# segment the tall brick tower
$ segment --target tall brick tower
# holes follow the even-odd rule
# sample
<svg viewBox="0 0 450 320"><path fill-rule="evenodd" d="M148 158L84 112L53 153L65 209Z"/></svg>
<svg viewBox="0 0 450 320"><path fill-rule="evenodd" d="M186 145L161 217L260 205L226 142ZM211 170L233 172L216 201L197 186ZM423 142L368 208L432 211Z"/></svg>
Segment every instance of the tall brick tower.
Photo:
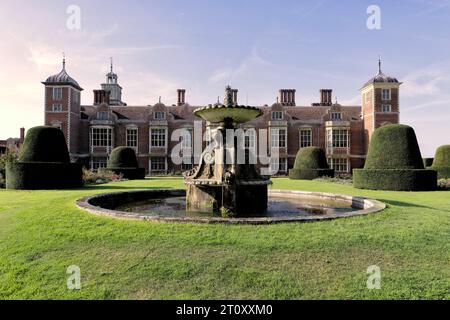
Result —
<svg viewBox="0 0 450 320"><path fill-rule="evenodd" d="M82 89L78 83L72 78L68 74L66 70L66 62L64 56L62 69L58 74L48 77L46 81L42 82L45 87L45 125L58 127L62 130L65 136L71 157L75 162L78 154L79 136L80 102L80 97Z"/></svg>
<svg viewBox="0 0 450 320"><path fill-rule="evenodd" d="M385 124L393 123L394 124L399 123L399 117L400 113L399 104L399 91L401 83L396 78L385 75L381 69L381 60L379 60L377 75L367 82L360 91L362 99L362 113L364 124L366 144L366 153L372 135L374 130Z"/></svg>

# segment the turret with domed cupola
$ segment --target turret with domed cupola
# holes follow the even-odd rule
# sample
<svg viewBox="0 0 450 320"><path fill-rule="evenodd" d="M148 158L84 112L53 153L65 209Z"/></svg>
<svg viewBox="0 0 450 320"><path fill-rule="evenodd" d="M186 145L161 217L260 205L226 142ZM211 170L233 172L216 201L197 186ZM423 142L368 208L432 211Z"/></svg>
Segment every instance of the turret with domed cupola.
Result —
<svg viewBox="0 0 450 320"><path fill-rule="evenodd" d="M79 137L80 100L81 92L84 89L66 72L66 60L64 55L62 65L62 70L57 74L50 76L42 83L45 87L45 125L56 127L62 130L66 140L70 155L72 160L76 160L78 151Z"/></svg>
<svg viewBox="0 0 450 320"><path fill-rule="evenodd" d="M126 104L121 100L122 98L122 88L118 83L118 76L113 70L113 59L111 58L110 68L110 72L106 75L106 83L101 84L102 90L111 92L110 93L109 101L109 105L116 106L125 106Z"/></svg>
<svg viewBox="0 0 450 320"><path fill-rule="evenodd" d="M372 78L361 88L362 108L362 115L364 123L366 144L365 142L366 152L372 135L375 130L376 129L386 124L398 124L400 120L399 117L400 113L399 104L399 91L401 83L396 78L388 76L382 72L381 65L381 59L378 60L378 73Z"/></svg>

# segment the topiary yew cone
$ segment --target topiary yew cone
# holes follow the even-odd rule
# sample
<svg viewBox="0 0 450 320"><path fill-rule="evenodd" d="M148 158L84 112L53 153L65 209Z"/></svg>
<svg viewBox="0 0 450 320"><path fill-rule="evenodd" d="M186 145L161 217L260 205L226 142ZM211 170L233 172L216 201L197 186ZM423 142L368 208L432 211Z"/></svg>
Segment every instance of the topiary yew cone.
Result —
<svg viewBox="0 0 450 320"><path fill-rule="evenodd" d="M6 167L6 187L9 189L24 189L28 190L45 189L57 189L74 188L82 186L82 172L81 165L71 163L67 146L63 132L57 128L51 127L34 127L29 130L27 134L19 156L18 162L8 163Z"/></svg>
<svg viewBox="0 0 450 320"><path fill-rule="evenodd" d="M139 168L137 158L134 149L127 147L116 147L112 152L107 165L106 169L113 172L117 174L121 174L126 179L132 180L145 178L145 168Z"/></svg>
<svg viewBox="0 0 450 320"><path fill-rule="evenodd" d="M113 150L109 159L107 167L110 168L136 168L138 167L138 163L137 158L135 152L132 148L126 147L118 147Z"/></svg>
<svg viewBox="0 0 450 320"><path fill-rule="evenodd" d="M311 180L323 176L327 176L334 177L334 170L329 168L324 151L322 149L315 147L308 147L306 148L302 148L298 153L295 161L294 168L289 171L289 175L290 179L300 179Z"/></svg>
<svg viewBox="0 0 450 320"><path fill-rule="evenodd" d="M19 162L50 162L69 163L70 159L66 141L63 133L60 129L52 127L45 127L41 126L32 128L28 131L19 155Z"/></svg>
<svg viewBox="0 0 450 320"><path fill-rule="evenodd" d="M414 129L406 125L397 124L395 125L386 125L376 130L373 135L370 144L364 168L367 169L424 169L423 161L420 150L414 130Z"/></svg>
<svg viewBox="0 0 450 320"><path fill-rule="evenodd" d="M380 127L373 133L368 152L364 169L355 169L353 172L353 179L355 188L382 190L413 191L426 190L434 190L437 186L437 173L432 170L425 170L420 150L415 133L413 128L405 125L395 124Z"/></svg>
<svg viewBox="0 0 450 320"><path fill-rule="evenodd" d="M431 169L436 170L438 173L438 178L441 179L445 179L450 178L450 145L443 145L437 149L433 163L431 167Z"/></svg>

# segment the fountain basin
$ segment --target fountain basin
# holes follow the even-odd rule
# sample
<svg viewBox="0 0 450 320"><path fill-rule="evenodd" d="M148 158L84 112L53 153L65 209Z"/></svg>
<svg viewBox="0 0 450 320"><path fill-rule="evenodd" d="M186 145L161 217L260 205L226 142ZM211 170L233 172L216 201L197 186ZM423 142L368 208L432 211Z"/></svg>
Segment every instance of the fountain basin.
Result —
<svg viewBox="0 0 450 320"><path fill-rule="evenodd" d="M194 113L197 116L203 119L212 123L220 123L227 119L231 119L235 123L243 123L248 122L262 115L263 113L261 109L255 107L247 106L234 106L216 105L212 105L206 107L195 110Z"/></svg>
<svg viewBox="0 0 450 320"><path fill-rule="evenodd" d="M369 214L385 209L385 204L375 200L357 197L336 194L300 191L282 190L269 190L269 204L267 212L263 212L259 215L233 218L225 218L211 214L184 211L186 190L158 189L103 194L86 197L77 201L77 206L93 214L122 219L169 222L202 223L247 224L266 224L292 222L304 222L323 221Z"/></svg>

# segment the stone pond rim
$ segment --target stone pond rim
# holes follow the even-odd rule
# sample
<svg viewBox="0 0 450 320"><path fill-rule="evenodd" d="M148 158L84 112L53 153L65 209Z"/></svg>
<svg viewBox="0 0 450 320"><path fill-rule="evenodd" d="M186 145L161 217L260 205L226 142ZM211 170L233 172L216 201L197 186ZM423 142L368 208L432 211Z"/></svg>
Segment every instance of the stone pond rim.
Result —
<svg viewBox="0 0 450 320"><path fill-rule="evenodd" d="M259 218L251 217L228 218L218 217L185 217L163 216L154 216L142 215L105 208L99 206L110 207L119 200L133 201L137 199L148 199L152 196L155 198L165 195L172 196L185 196L187 191L179 189L154 189L150 190L138 190L134 191L102 194L89 196L76 201L76 205L81 209L85 210L93 214L101 216L106 216L117 219L174 223L218 224L239 224L264 225L282 223L293 223L326 221L343 218L366 215L384 210L387 205L377 200L338 194L291 190L273 190L269 191L269 196L279 196L287 198L310 197L318 197L346 201L359 210L343 213L324 216L310 217L263 217Z"/></svg>

